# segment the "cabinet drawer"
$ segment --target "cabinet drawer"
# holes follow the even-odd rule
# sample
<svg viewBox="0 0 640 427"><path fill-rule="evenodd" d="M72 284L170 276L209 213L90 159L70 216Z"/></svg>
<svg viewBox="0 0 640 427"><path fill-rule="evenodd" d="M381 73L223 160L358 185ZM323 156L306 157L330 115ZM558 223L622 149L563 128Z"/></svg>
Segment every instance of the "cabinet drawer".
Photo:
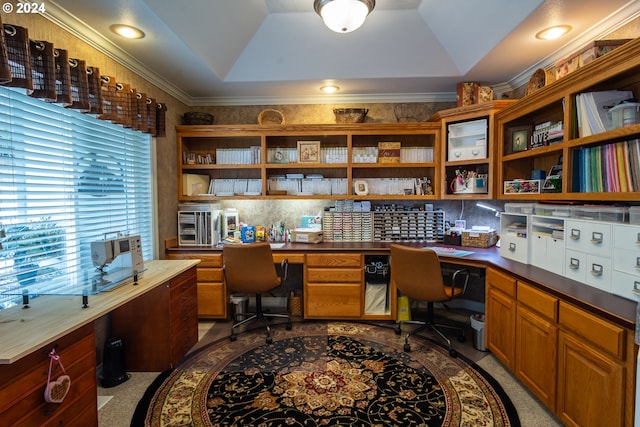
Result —
<svg viewBox="0 0 640 427"><path fill-rule="evenodd" d="M566 277L583 283L586 282L586 273L587 263L586 259L587 257L585 253L577 251L567 249L565 253L566 259L564 272Z"/></svg>
<svg viewBox="0 0 640 427"><path fill-rule="evenodd" d="M565 327L575 333L584 337L599 347L620 359L624 359L624 344L626 331L623 329L567 303L560 301L559 310L559 324Z"/></svg>
<svg viewBox="0 0 640 427"><path fill-rule="evenodd" d="M629 274L636 275L640 275L640 247L634 250L618 249L614 249L614 256L613 261L614 265L614 269L620 271L625 272Z"/></svg>
<svg viewBox="0 0 640 427"><path fill-rule="evenodd" d="M360 268L308 268L306 273L307 275L307 282L312 283L325 282L337 282L358 283L362 283L362 278L363 270Z"/></svg>
<svg viewBox="0 0 640 427"><path fill-rule="evenodd" d="M614 225L614 244L616 248L624 249L632 251L636 251L640 250L640 226L626 225Z"/></svg>
<svg viewBox="0 0 640 427"><path fill-rule="evenodd" d="M612 235L611 225L606 223L583 221L573 221L566 221L565 234L566 232L566 248L571 249L605 257L611 257Z"/></svg>
<svg viewBox="0 0 640 427"><path fill-rule="evenodd" d="M362 267L361 254L357 253L332 253L330 254L306 254L306 265L309 267Z"/></svg>
<svg viewBox="0 0 640 427"><path fill-rule="evenodd" d="M287 259L289 264L304 264L305 257L304 253L285 253L273 252L273 257L274 263L280 264L283 259Z"/></svg>
<svg viewBox="0 0 640 427"><path fill-rule="evenodd" d="M343 318L346 317L360 317L362 314L362 286L359 284L347 284L338 283L334 284L309 284L305 289L304 298L305 300L304 305L305 317Z"/></svg>
<svg viewBox="0 0 640 427"><path fill-rule="evenodd" d="M595 256L591 255L587 255L586 260L586 283L591 286L610 292L611 291L612 269L612 263L610 258Z"/></svg>
<svg viewBox="0 0 640 427"><path fill-rule="evenodd" d="M557 322L558 299L523 282L517 282L517 300L550 319Z"/></svg>
<svg viewBox="0 0 640 427"><path fill-rule="evenodd" d="M524 263L528 263L529 259L528 248L528 243L527 238L507 236L501 237L500 255L505 258L511 259L516 261Z"/></svg>
<svg viewBox="0 0 640 427"><path fill-rule="evenodd" d="M611 292L622 297L633 301L637 301L638 297L634 292L635 291L640 293L640 275L633 275L615 270L614 269L612 276L612 281Z"/></svg>
<svg viewBox="0 0 640 427"><path fill-rule="evenodd" d="M197 279L197 273L195 268L190 268L190 269L181 273L170 280L170 286L172 291L177 290L180 292L187 289L195 283Z"/></svg>
<svg viewBox="0 0 640 427"><path fill-rule="evenodd" d="M486 283L495 288L500 290L510 296L515 297L516 295L516 280L512 277L497 271L489 268L486 272Z"/></svg>
<svg viewBox="0 0 640 427"><path fill-rule="evenodd" d="M221 282L210 282L208 283L199 283L197 286L197 294L198 316L202 318L222 317L226 317L227 299L225 285Z"/></svg>
<svg viewBox="0 0 640 427"><path fill-rule="evenodd" d="M197 282L222 282L224 273L222 268L197 268Z"/></svg>
<svg viewBox="0 0 640 427"><path fill-rule="evenodd" d="M195 253L168 253L168 259L198 259L201 261L198 267L222 267L223 263L222 254Z"/></svg>

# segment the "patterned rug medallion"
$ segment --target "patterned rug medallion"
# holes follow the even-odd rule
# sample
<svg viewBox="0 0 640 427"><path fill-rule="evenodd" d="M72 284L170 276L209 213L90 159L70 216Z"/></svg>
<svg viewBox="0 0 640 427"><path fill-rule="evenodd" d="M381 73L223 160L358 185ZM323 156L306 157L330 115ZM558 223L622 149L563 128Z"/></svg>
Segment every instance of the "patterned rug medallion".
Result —
<svg viewBox="0 0 640 427"><path fill-rule="evenodd" d="M139 403L131 425L138 426L354 426L520 426L518 416L511 402L496 382L479 367L467 363L460 357L451 359L445 349L427 340L412 337L412 352L406 353L401 349L405 340L390 328L358 323L338 322L295 322L292 332L276 326L273 330L273 344L265 344L263 330L241 334L236 342L221 340L199 350L174 370L161 375Z"/></svg>

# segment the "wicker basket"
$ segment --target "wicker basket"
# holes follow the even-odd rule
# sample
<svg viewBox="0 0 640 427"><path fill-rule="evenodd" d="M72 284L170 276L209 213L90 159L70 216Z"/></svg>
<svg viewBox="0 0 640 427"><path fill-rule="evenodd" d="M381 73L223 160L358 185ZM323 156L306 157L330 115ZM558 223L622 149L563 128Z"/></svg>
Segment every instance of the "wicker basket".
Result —
<svg viewBox="0 0 640 427"><path fill-rule="evenodd" d="M337 108L333 110L336 119L336 123L362 123L365 119L369 109L359 108Z"/></svg>
<svg viewBox="0 0 640 427"><path fill-rule="evenodd" d="M285 125L285 119L284 115L281 111L273 109L265 109L260 112L258 116L258 123L261 125Z"/></svg>
<svg viewBox="0 0 640 427"><path fill-rule="evenodd" d="M545 69L541 68L535 71L532 76L527 86L525 95L529 95L542 88L554 81L555 81L555 77L554 73Z"/></svg>
<svg viewBox="0 0 640 427"><path fill-rule="evenodd" d="M303 316L303 297L301 296L290 296L288 299L289 310L291 315L294 316Z"/></svg>

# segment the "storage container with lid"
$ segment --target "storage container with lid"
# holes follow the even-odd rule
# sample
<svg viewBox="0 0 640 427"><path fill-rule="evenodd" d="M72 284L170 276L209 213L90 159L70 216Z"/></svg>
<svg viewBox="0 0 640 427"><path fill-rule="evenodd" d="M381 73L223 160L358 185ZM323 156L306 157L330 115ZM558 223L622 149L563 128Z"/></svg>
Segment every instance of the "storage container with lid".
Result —
<svg viewBox="0 0 640 427"><path fill-rule="evenodd" d="M548 216L565 217L569 217L571 212L570 206L566 205L560 205L548 204L536 203L535 206L535 214L538 215Z"/></svg>

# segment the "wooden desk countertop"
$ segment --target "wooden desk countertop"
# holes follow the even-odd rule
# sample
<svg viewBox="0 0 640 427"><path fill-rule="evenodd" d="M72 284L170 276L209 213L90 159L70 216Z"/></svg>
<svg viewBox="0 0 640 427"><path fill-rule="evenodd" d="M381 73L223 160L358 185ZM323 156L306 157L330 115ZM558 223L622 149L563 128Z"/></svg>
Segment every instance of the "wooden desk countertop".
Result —
<svg viewBox="0 0 640 427"><path fill-rule="evenodd" d="M112 290L89 296L87 308L82 308L82 296L41 296L30 300L30 308L24 309L19 305L0 311L0 364L10 364L88 323L92 322L120 306L153 289L192 267L198 264L199 260L156 260L145 262L146 269L136 285L126 284Z"/></svg>
<svg viewBox="0 0 640 427"><path fill-rule="evenodd" d="M636 302L564 277L540 268L501 257L496 246L488 248L460 247L456 248L474 253L463 257L438 254L439 258L444 262L475 267L493 267L512 275L517 279L521 280L597 314L619 325L632 330L635 328ZM274 254L297 254L331 252L343 252L388 253L391 242L323 242L317 244L295 243L286 243L282 248L273 248ZM198 246L168 247L166 252L176 252L183 253L222 252L222 247ZM436 243L412 242L399 242L400 244L417 247L433 246L440 247L451 247L451 245Z"/></svg>

